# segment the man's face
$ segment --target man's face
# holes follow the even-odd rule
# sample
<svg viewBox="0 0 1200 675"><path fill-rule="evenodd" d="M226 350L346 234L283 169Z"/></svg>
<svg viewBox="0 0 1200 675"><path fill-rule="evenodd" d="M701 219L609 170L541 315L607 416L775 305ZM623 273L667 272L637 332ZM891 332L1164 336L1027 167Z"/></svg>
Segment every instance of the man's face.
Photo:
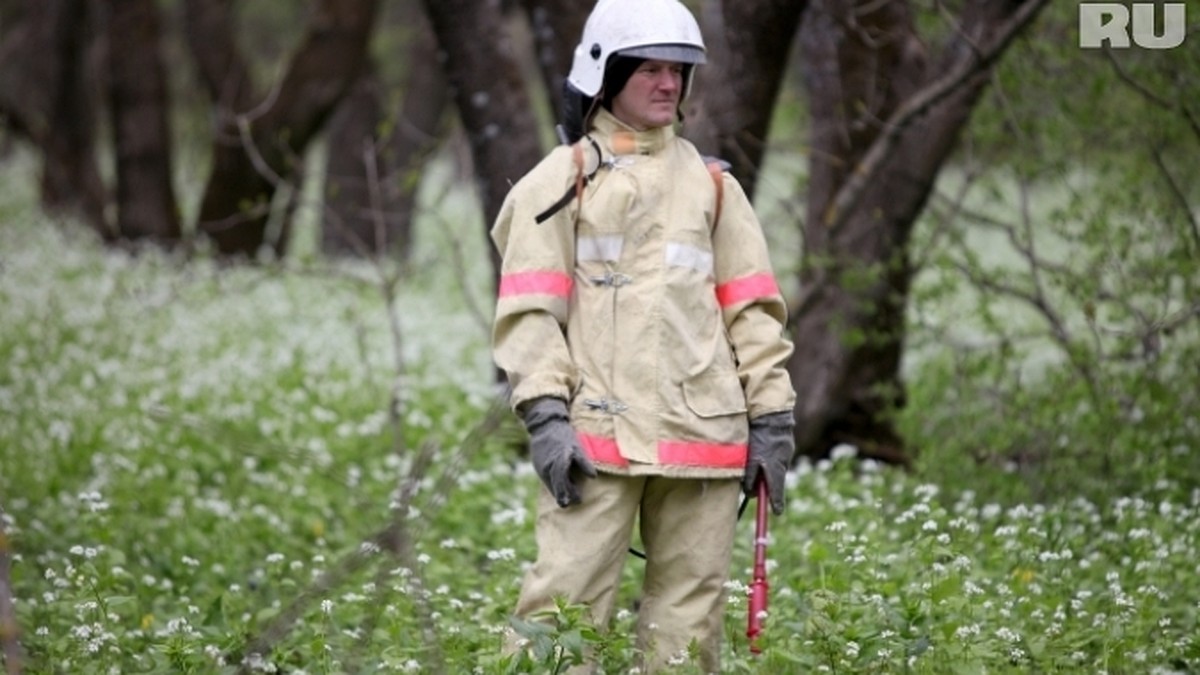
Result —
<svg viewBox="0 0 1200 675"><path fill-rule="evenodd" d="M640 131L666 126L674 122L682 91L684 65L679 63L655 60L649 60L642 62L612 102L612 112L621 121Z"/></svg>

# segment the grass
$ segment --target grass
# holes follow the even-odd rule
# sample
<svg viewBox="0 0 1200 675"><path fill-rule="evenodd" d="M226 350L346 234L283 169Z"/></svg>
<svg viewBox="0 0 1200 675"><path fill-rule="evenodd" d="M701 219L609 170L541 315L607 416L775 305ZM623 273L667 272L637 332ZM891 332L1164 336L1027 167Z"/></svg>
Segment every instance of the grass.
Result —
<svg viewBox="0 0 1200 675"><path fill-rule="evenodd" d="M512 447L521 436L513 418L496 403L485 329L446 268L420 263L392 306L401 331L392 333L388 307L366 267L317 268L313 262L233 269L149 251L136 257L102 248L85 233L37 214L27 182L5 179L0 208L0 498L25 673L193 673L554 672L588 647L608 673L629 672L636 659L631 637L641 562L628 560L617 618L607 631L586 625L578 608L564 607L544 625L517 626L537 649L522 658L505 657L500 648L523 571L533 557L532 514L538 480ZM762 656L749 655L744 635L752 524L742 522L727 606L723 671L774 673L1192 672L1199 668L1200 492L1166 478L1109 499L1001 500L972 491L970 481L940 483L852 460L853 448L841 448L833 461L800 465L790 478L788 512L772 522L769 572L771 600ZM944 382L912 372L919 393ZM995 472L988 481L1020 481L1020 474ZM937 433L971 433L942 424Z"/></svg>

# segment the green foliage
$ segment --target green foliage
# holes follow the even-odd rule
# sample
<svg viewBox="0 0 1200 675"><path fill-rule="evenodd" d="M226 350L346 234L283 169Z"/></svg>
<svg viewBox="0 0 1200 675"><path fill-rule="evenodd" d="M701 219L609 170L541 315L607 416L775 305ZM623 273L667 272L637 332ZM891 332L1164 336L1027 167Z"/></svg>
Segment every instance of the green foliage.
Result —
<svg viewBox="0 0 1200 675"><path fill-rule="evenodd" d="M1170 154L1186 174L1196 169L1195 101L1200 100L1200 62L1195 57L1194 36L1176 49L1158 51L1139 48L1099 50L1078 48L1078 3L1049 3L1031 29L1018 38L998 65L993 85L976 111L968 138L973 150L991 162L1016 163L1030 172L1053 176L1072 168L1093 172L1108 167L1131 172L1147 168L1148 153L1156 148Z"/></svg>
<svg viewBox="0 0 1200 675"><path fill-rule="evenodd" d="M28 673L89 672L207 673L258 672L560 672L588 654L605 673L630 672L640 658L633 640L641 563L628 561L611 625L595 626L584 608L565 605L530 622L510 619L524 567L532 558L536 475L508 449L522 433L512 417L481 434L492 394L486 327L473 320L443 268L405 286L399 300L403 360L401 453L386 411L396 381L385 306L358 269L228 268L146 252L136 257L103 248L76 230L31 215L31 194L7 192L0 201L0 358L0 498L14 551L13 580ZM1193 670L1200 667L1196 599L1172 591L1195 575L1200 499L1170 467L1194 447L1195 426L1175 425L1194 388L1163 386L1185 363L1167 349L1151 374L1141 367L1103 371L1100 391L1132 391L1140 424L1107 424L1114 408L1094 405L1090 388L1051 358L1034 382L991 348L960 355L934 352L918 341L907 424L931 460L920 477L855 463L845 447L829 462L802 466L791 476L788 514L772 520L769 559L770 606L760 656L749 654L744 633L752 562L750 522L741 523L727 600L722 670L731 673L826 672L915 673ZM1020 462L1067 450L1054 485L1094 481L1091 442L1103 439L1128 495L1102 501L1052 492L1042 464ZM953 265L939 282L922 287L920 308L953 307ZM994 331L1013 324L1002 303L988 302ZM1026 346L1013 339L1012 358L1028 356ZM401 537L378 536L399 522ZM699 672L686 659L674 672Z"/></svg>
<svg viewBox="0 0 1200 675"><path fill-rule="evenodd" d="M1031 31L1018 40L1000 64L951 168L945 172L916 234L913 249L921 266L910 303L910 341L907 355L908 406L898 417L905 436L920 451L920 472L941 485L967 484L998 499L1049 501L1079 496L1106 502L1156 485L1185 496L1200 486L1200 438L1195 363L1200 362L1200 313L1195 300L1200 282L1200 233L1196 226L1200 192L1195 181L1200 135L1196 126L1200 61L1189 57L1190 47L1161 51L1136 48L1104 51L1078 49L1077 3L1050 3Z"/></svg>
<svg viewBox="0 0 1200 675"><path fill-rule="evenodd" d="M462 198L445 203L398 298L400 374L386 306L365 267L226 267L145 251L136 256L103 248L76 229L35 215L30 166L17 164L0 181L0 512L13 556L13 584L29 673L422 672L559 672L589 657L605 672L630 672L640 658L634 642L640 563L627 564L613 622L595 626L584 607L564 605L529 622L510 618L525 564L535 556L532 531L537 478L511 451L523 433L509 416L492 425L493 388L481 289L482 238L458 241L455 223L478 233L477 209ZM749 654L744 636L752 537L743 522L725 611L725 673L1191 672L1200 669L1200 607L1186 589L1195 575L1200 525L1198 269L1195 111L1198 62L1173 53L1079 51L1073 39L1074 4L1054 4L1003 63L911 249L922 270L913 289L906 359L907 405L895 418L920 457L913 476L852 461L852 448L792 474L788 514L771 522L771 602L761 656ZM301 23L296 7L243 6L239 24L258 64L281 63ZM761 187L780 223L797 220L792 184L805 174L796 156L775 149ZM769 232L781 272L799 259L795 232ZM805 118L802 105L779 115L785 133ZM845 278L860 286L878 277L876 270ZM397 26L389 45L408 39Z"/></svg>

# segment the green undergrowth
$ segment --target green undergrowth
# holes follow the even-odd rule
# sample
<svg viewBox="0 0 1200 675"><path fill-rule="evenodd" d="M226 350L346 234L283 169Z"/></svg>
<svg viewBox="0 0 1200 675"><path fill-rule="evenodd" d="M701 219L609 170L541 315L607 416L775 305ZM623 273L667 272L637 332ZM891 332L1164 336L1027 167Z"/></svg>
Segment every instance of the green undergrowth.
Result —
<svg viewBox="0 0 1200 675"><path fill-rule="evenodd" d="M533 502L540 483L517 452L522 432L496 396L485 327L445 286L415 280L400 287L395 334L368 267L325 269L287 264L231 267L149 251L136 255L105 249L75 227L50 221L7 193L0 222L0 501L25 673L192 673L557 672L589 653L606 673L636 672L635 623L640 560L629 558L612 626L590 626L579 607L564 606L540 623L511 623L508 617L533 550ZM930 360L912 374L913 401L928 411L910 429L932 461L911 475L854 459L853 448L839 448L831 461L800 464L790 477L787 513L772 520L769 553L770 606L760 655L751 655L744 636L753 524L742 521L725 615L724 672L778 673L1190 672L1200 668L1196 593L1200 492L1171 477L1170 462L1193 453L1192 437L1174 427L1171 391L1135 396L1138 424L1120 428L1099 423L1113 411L1050 404L1079 396L1068 376L1049 375L1033 389L992 387L1006 376L980 362ZM1090 464L1107 460L1123 478L1120 492L1049 493L1014 447L1037 453L1055 446L1077 453L1080 486L1097 477ZM1138 465L1129 450L1144 442L1165 448ZM509 655L501 648L509 632L529 650ZM676 672L696 672L685 653ZM980 398L994 388L1001 401Z"/></svg>

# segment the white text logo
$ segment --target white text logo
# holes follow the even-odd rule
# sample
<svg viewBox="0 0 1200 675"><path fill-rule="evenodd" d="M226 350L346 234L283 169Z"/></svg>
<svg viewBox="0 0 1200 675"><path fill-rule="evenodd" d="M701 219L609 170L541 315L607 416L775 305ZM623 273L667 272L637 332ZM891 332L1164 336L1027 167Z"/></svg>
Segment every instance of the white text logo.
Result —
<svg viewBox="0 0 1200 675"><path fill-rule="evenodd" d="M1131 43L1146 49L1170 49L1180 46L1186 38L1186 9L1184 3L1134 3L1130 5L1118 3L1095 3L1087 2L1079 5L1079 47L1084 48L1100 48L1106 46L1116 49L1130 48ZM1161 31L1158 22L1158 8L1161 8Z"/></svg>

